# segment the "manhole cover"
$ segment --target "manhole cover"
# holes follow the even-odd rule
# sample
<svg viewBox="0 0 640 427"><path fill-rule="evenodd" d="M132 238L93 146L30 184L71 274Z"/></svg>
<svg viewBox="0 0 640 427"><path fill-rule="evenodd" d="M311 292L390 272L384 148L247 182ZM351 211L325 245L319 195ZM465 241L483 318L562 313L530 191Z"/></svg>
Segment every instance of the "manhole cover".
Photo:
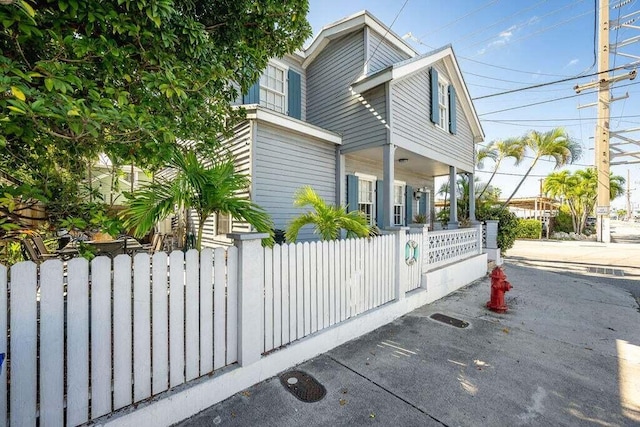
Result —
<svg viewBox="0 0 640 427"><path fill-rule="evenodd" d="M430 317L435 320L454 326L460 328L465 328L469 326L469 323L449 316L439 313L435 313L430 316Z"/></svg>
<svg viewBox="0 0 640 427"><path fill-rule="evenodd" d="M290 371L280 375L280 381L282 385L298 399L304 402L316 402L322 399L326 394L326 388L314 378L305 372L299 371Z"/></svg>
<svg viewBox="0 0 640 427"><path fill-rule="evenodd" d="M588 272L593 273L608 275L620 276L624 276L624 271L620 269L609 268L601 267L588 267Z"/></svg>

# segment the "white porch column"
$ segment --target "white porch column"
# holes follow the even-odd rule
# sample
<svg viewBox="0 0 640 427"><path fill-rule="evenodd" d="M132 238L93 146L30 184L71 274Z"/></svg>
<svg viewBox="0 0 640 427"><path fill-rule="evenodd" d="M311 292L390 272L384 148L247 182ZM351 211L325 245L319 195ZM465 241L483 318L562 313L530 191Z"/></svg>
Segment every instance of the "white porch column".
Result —
<svg viewBox="0 0 640 427"><path fill-rule="evenodd" d="M475 194L475 188L474 173L468 173L467 176L468 176L469 188L468 192L469 200L469 219L472 224L477 222L475 212L476 207Z"/></svg>
<svg viewBox="0 0 640 427"><path fill-rule="evenodd" d="M458 229L457 207L456 188L457 190L456 183L457 171L455 166L449 166L449 174L450 210L450 214L448 226L448 229Z"/></svg>
<svg viewBox="0 0 640 427"><path fill-rule="evenodd" d="M342 206L346 205L345 176L345 155L340 152L340 147L336 147L336 184L335 191L336 189L335 204L338 206Z"/></svg>
<svg viewBox="0 0 640 427"><path fill-rule="evenodd" d="M383 145L383 178L384 182L383 186L384 190L383 201L383 216L382 223L384 229L392 227L393 212L394 179L394 155L396 146L392 144Z"/></svg>

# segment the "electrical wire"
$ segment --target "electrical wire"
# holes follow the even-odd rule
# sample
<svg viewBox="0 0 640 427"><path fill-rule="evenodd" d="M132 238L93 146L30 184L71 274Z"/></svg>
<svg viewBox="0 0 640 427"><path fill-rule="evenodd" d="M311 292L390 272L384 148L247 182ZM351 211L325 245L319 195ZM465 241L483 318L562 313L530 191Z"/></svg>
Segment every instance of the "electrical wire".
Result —
<svg viewBox="0 0 640 427"><path fill-rule="evenodd" d="M461 20L470 16L491 5L499 1L500 0L492 0L487 3L472 11L464 15L459 17L440 27L430 31L419 37L421 39L428 35L438 32L448 27Z"/></svg>
<svg viewBox="0 0 640 427"><path fill-rule="evenodd" d="M568 118L546 119L492 119L494 120L488 119L483 119L483 121L489 122L493 122L498 123L511 121L530 122L539 122L562 121L569 121L592 120L597 120L597 117L590 117L588 118ZM625 118L633 118L640 117L640 115L629 115L621 117Z"/></svg>

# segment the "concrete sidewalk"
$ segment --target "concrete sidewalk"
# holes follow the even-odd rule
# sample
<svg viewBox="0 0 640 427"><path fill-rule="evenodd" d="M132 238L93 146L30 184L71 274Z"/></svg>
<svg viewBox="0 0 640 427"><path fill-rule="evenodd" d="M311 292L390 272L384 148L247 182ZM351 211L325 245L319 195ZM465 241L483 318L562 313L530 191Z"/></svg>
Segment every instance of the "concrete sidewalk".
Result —
<svg viewBox="0 0 640 427"><path fill-rule="evenodd" d="M430 426L603 425L638 425L640 420L640 314L635 301L627 292L598 283L594 278L576 278L538 269L506 264L505 271L514 289L507 294L510 311L502 316L488 311L483 307L489 297L489 280L483 279L433 304L420 308L390 324L297 367L313 376L327 388L327 396L317 403L303 403L284 389L278 378L272 378L218 404L179 425L184 426L238 425L285 426L367 425ZM434 321L428 316L437 312L470 322L469 328L460 329Z"/></svg>

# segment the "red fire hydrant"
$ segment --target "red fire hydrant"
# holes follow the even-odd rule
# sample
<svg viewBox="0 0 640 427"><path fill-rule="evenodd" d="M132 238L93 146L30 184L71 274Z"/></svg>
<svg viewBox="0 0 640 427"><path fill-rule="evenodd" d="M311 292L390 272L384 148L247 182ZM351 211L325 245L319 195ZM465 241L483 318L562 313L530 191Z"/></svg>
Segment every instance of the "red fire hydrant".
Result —
<svg viewBox="0 0 640 427"><path fill-rule="evenodd" d="M491 310L500 313L506 312L508 308L505 302L504 293L508 291L512 288L511 284L506 279L506 275L500 267L495 267L491 274L491 294L490 301L485 305Z"/></svg>

